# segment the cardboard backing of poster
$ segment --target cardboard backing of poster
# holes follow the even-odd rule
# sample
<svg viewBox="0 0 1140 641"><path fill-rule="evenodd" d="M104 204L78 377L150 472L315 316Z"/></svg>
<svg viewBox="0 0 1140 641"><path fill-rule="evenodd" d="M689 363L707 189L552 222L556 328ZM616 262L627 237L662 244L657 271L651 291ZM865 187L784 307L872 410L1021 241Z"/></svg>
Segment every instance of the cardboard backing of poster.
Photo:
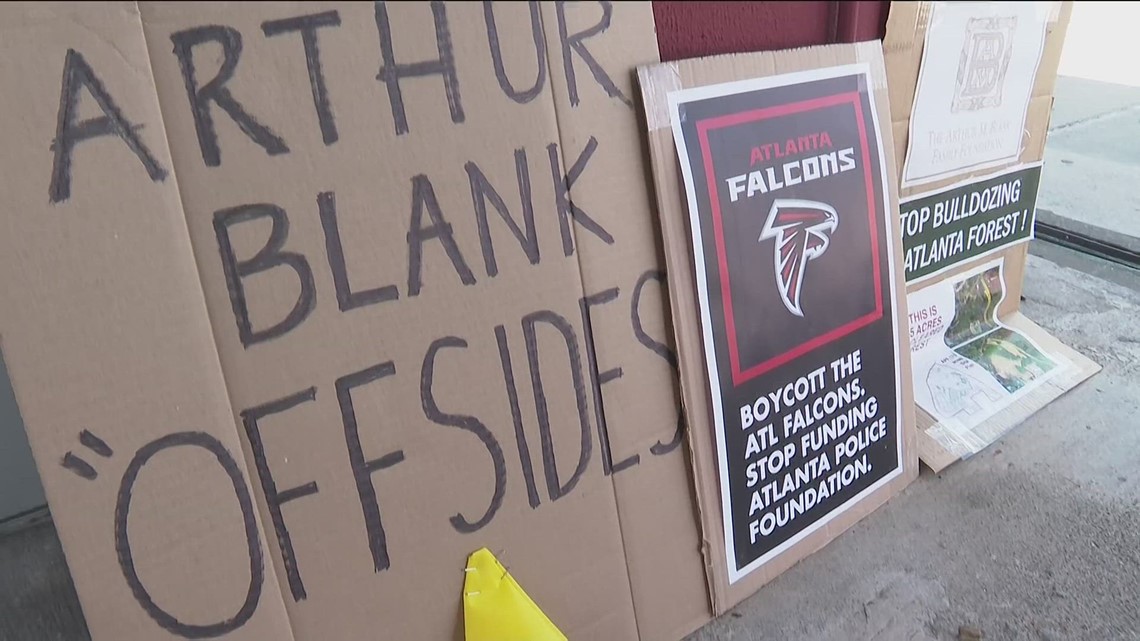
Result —
<svg viewBox="0 0 1140 641"><path fill-rule="evenodd" d="M917 474L902 278L901 244L892 229L897 202L883 66L878 42L681 61L639 69L669 274L673 316L709 577L715 611L721 613L830 540L903 488ZM843 292L828 281L844 282Z"/></svg>
<svg viewBox="0 0 1140 641"><path fill-rule="evenodd" d="M882 46L886 63L896 158L905 159L910 137L910 124L934 2L896 2L891 5ZM1050 3L1045 26L1044 40L1029 97L1017 157L1008 163L1012 167L1040 162L1043 157L1057 71L1065 33L1072 11L1071 2ZM982 262L999 256L1005 259L1005 273L1010 294L999 311L1003 314L1015 312L1019 304L1027 251L1027 244L1015 244L989 256L965 257L954 262L937 277L947 278L977 266ZM903 201L957 184L967 184L1003 171L1002 167L962 171L925 184L900 187L900 196ZM943 55L959 61L963 50L960 45L945 51ZM908 285L908 292L936 281L932 278L921 283ZM904 174L901 161L898 166L900 182Z"/></svg>

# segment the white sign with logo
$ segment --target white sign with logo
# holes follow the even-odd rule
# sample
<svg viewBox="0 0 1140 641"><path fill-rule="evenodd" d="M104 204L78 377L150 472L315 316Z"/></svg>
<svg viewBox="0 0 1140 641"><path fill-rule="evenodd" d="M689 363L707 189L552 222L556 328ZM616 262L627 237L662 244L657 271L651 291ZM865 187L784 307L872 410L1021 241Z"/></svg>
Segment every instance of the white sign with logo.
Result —
<svg viewBox="0 0 1140 641"><path fill-rule="evenodd" d="M927 30L916 94L912 109L902 186L929 183L965 172L995 167L1015 162L1020 154L1027 111L1043 49L1051 2L935 2Z"/></svg>

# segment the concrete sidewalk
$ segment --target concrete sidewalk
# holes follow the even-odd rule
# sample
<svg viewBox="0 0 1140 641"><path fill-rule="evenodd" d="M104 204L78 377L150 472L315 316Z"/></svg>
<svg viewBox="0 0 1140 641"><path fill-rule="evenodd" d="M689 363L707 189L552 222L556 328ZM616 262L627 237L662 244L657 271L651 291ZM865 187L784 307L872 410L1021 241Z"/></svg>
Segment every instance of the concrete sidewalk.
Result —
<svg viewBox="0 0 1140 641"><path fill-rule="evenodd" d="M1140 88L1140 67L1133 63L1140 55L1140 39L1135 36L1135 26L1140 18L1140 3L1132 2L1075 2L1060 62L1038 208L1094 227L1092 236L1115 243L1094 228L1140 238L1140 204L1134 192L1140 171Z"/></svg>
<svg viewBox="0 0 1140 641"><path fill-rule="evenodd" d="M1140 639L1140 379L1140 277L1134 272L1038 242L1027 271L1023 312L1063 341L1102 364L1102 372L1050 405L979 454L936 475L925 469L910 488L822 551L800 563L725 616L690 637L690 641L958 640L961 625L984 632L984 638L1017 641L1119 640Z"/></svg>
<svg viewBox="0 0 1140 641"><path fill-rule="evenodd" d="M1140 238L1140 199L1136 198L1137 179L1140 171L1140 88L1073 77L1059 76L1057 85L1038 206L1050 212L1110 231Z"/></svg>
<svg viewBox="0 0 1140 641"><path fill-rule="evenodd" d="M728 614L690 637L690 641L821 641L959 639L959 626L977 627L989 639L1020 641L1096 641L1140 639L1140 386L1140 322L1140 278L1133 271L1037 242L1026 278L1024 312L1048 330L1103 365L1104 371L1035 415L985 451L935 476L926 469L910 488L819 553L803 561ZM0 641L84 641L89 639L54 530L46 524L0 538Z"/></svg>

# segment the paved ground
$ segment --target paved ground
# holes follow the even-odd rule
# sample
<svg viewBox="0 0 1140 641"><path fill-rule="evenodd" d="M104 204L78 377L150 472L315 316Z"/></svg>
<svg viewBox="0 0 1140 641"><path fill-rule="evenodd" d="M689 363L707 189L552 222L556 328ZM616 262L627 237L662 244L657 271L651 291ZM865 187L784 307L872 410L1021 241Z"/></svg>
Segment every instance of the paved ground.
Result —
<svg viewBox="0 0 1140 641"><path fill-rule="evenodd" d="M1140 201L1135 197L1136 179L1140 173L1140 90L1140 66L1133 63L1140 55L1140 38L1136 38L1135 27L1140 19L1140 2L1075 2L1061 58L1039 207L1107 230L1140 236Z"/></svg>
<svg viewBox="0 0 1140 641"><path fill-rule="evenodd" d="M1020 641L1110 641L1140 638L1140 358L1140 275L1041 245L1049 259L1031 255L1023 308L1025 314L1103 366L1102 372L1034 416L985 451L936 475L924 468L916 484L825 549L796 566L725 616L691 637L689 641L818 641L959 639L959 626L977 627L989 639ZM1099 271L1112 281L1090 276L1086 271ZM1081 267L1081 272L1053 261Z"/></svg>
<svg viewBox="0 0 1140 641"><path fill-rule="evenodd" d="M89 641L89 636L55 530L49 521L6 535L0 535L0 641Z"/></svg>
<svg viewBox="0 0 1140 641"><path fill-rule="evenodd" d="M1059 77L1038 207L1102 228L1140 237L1140 200L1136 196L1140 171L1140 94L1140 88L1072 77Z"/></svg>

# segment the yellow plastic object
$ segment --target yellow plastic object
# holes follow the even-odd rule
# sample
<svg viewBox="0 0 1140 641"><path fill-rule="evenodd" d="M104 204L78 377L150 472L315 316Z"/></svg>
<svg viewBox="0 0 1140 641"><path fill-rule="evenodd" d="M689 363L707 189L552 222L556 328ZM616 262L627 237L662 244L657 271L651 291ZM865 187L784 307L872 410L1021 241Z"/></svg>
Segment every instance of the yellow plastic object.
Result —
<svg viewBox="0 0 1140 641"><path fill-rule="evenodd" d="M464 593L464 621L466 641L567 641L567 639L538 607L489 550L483 547L470 555L465 570Z"/></svg>

